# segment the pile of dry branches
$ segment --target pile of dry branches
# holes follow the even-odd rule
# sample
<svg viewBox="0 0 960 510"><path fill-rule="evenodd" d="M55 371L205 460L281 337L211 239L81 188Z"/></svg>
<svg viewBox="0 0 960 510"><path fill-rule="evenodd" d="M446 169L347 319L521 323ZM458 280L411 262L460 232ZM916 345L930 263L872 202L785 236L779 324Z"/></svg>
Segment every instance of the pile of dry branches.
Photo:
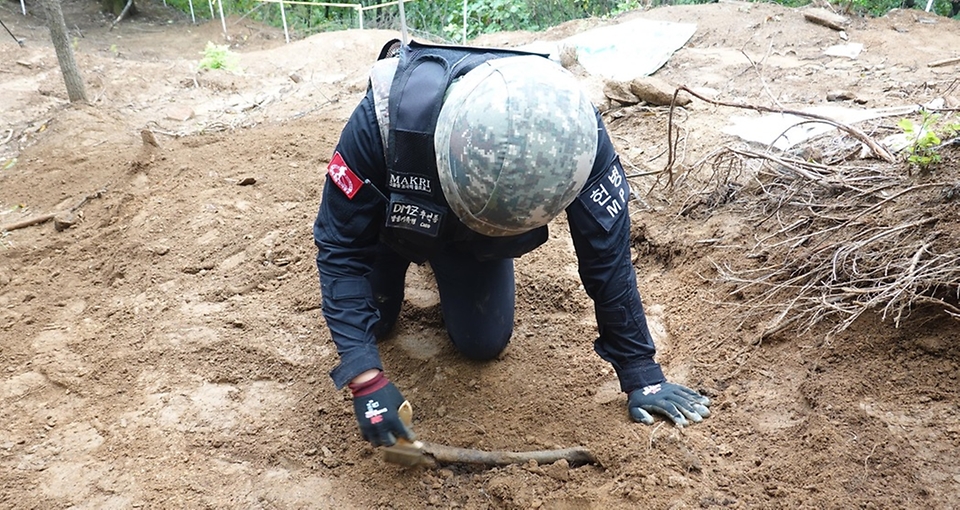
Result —
<svg viewBox="0 0 960 510"><path fill-rule="evenodd" d="M922 305L931 305L960 320L960 168L947 168L920 176L909 176L904 166L873 161L871 165L821 164L809 159L728 147L717 152L703 162L713 166L713 195L754 193L755 197L737 201L756 226L755 240L746 257L754 262L750 268L716 264L720 280L733 286L732 294L739 297L751 316L769 318L764 337L789 328L804 331L824 321L836 332L844 330L866 311L877 311L898 325L911 311ZM820 161L843 160L856 143L835 138L829 150L817 150ZM742 176L748 181L734 186L731 180Z"/></svg>

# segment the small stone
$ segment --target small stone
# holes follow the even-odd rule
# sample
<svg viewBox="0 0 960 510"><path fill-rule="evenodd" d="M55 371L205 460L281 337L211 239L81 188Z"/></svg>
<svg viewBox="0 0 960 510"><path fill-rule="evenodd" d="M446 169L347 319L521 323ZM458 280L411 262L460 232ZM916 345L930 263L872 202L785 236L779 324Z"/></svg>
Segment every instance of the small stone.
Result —
<svg viewBox="0 0 960 510"><path fill-rule="evenodd" d="M160 145L156 139L155 135L151 130L147 129L143 129L141 132L141 138L143 145L155 148L160 148Z"/></svg>
<svg viewBox="0 0 960 510"><path fill-rule="evenodd" d="M253 177L245 177L241 179L240 179L237 184L241 186L245 186L252 185L256 183L256 179Z"/></svg>
<svg viewBox="0 0 960 510"><path fill-rule="evenodd" d="M629 82L611 80L605 83L603 92L606 97L623 105L634 105L640 102L640 99L631 91Z"/></svg>
<svg viewBox="0 0 960 510"><path fill-rule="evenodd" d="M177 105L169 108L165 111L165 117L169 120L184 122L194 117L194 112L191 108L181 105Z"/></svg>
<svg viewBox="0 0 960 510"><path fill-rule="evenodd" d="M55 216L54 221L54 226L57 232L61 232L73 226L78 222L78 218L76 214L70 212L66 212Z"/></svg>
<svg viewBox="0 0 960 510"><path fill-rule="evenodd" d="M570 481L569 462L565 459L561 459L545 467L544 468L544 472L550 477L559 481Z"/></svg>
<svg viewBox="0 0 960 510"><path fill-rule="evenodd" d="M560 49L559 55L561 66L567 69L571 69L577 67L579 64L577 45L566 44Z"/></svg>
<svg viewBox="0 0 960 510"><path fill-rule="evenodd" d="M826 97L827 101L834 102L848 101L856 99L856 94L850 91L842 90L835 90L827 93Z"/></svg>
<svg viewBox="0 0 960 510"><path fill-rule="evenodd" d="M677 87L661 79L648 76L634 79L630 83L630 91L641 100L652 105L663 106L668 106L673 104L675 94ZM691 102L691 98L687 94L681 93L676 96L676 106L685 106Z"/></svg>

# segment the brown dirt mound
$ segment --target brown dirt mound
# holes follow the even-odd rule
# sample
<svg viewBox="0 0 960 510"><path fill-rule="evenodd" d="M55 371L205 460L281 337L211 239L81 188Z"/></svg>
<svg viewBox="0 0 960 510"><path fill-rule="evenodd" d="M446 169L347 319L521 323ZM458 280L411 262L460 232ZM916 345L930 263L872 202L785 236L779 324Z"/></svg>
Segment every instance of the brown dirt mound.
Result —
<svg viewBox="0 0 960 510"><path fill-rule="evenodd" d="M400 330L381 347L389 373L417 409L415 429L426 440L467 447L520 450L586 445L600 458L600 466L528 465L491 469L452 466L437 470L406 470L382 463L379 452L362 444L347 394L335 391L327 375L337 356L322 320L311 233L326 165L346 118L364 90L368 65L392 32L354 31L323 34L284 45L282 31L232 19L228 28L245 74L196 71L205 41L224 43L219 22L195 26L157 7L108 31L112 20L67 0L67 16L83 34L76 48L93 104L68 107L53 51L40 18L20 15L13 2L0 7L3 21L29 44L0 43L0 109L3 113L0 182L0 225L64 209L97 190L107 191L83 205L77 225L58 233L51 222L2 233L0 248L0 504L14 508L753 508L952 508L960 506L960 470L952 460L960 449L960 347L957 320L920 309L898 328L870 313L835 335L826 324L801 334L785 331L759 342L764 322L745 321L716 277L715 264L742 264L759 231L735 201L680 215L691 191L711 182L699 162L733 139L721 132L733 111L696 101L676 117L683 134L677 168L695 170L671 192L656 175L633 179L641 199L632 204L639 283L668 377L702 390L715 400L713 417L686 429L630 423L613 371L593 353L594 315L576 274L576 262L563 222L556 223L547 246L517 261L518 307L515 337L501 359L485 365L459 359L444 337L436 295L426 268L412 268ZM960 45L960 22L903 10L879 19L852 18L845 35L866 48L857 60L825 56L824 48L843 41L836 31L805 21L801 11L772 5L725 2L631 13L619 19L573 22L545 33L551 39L636 16L698 24L696 36L656 75L733 100L795 108L825 102L827 91L850 88L869 107L924 103L937 97L956 102L956 67L926 67L928 62L953 56ZM640 170L664 168L667 108L608 106L607 123L626 162ZM482 43L512 45L530 41L534 33L489 35ZM140 132L152 128L161 147L144 147ZM944 166L937 177L958 183L956 164Z"/></svg>

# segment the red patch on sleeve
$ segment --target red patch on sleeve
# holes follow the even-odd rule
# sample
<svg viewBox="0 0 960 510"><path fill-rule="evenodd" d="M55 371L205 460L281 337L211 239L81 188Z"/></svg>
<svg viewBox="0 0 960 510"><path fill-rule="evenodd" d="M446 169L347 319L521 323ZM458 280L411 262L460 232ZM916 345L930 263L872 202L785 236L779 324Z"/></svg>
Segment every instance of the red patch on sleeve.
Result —
<svg viewBox="0 0 960 510"><path fill-rule="evenodd" d="M342 192L351 200L358 191L362 187L363 183L351 169L347 165L340 154L337 151L327 167L327 174Z"/></svg>

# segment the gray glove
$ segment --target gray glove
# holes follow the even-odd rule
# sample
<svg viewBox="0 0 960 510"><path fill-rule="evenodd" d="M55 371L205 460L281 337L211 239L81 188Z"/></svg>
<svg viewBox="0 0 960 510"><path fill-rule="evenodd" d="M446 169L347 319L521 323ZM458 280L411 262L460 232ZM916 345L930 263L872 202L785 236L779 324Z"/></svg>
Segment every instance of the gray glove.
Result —
<svg viewBox="0 0 960 510"><path fill-rule="evenodd" d="M660 414L667 417L679 426L687 426L689 422L698 423L710 415L710 399L690 389L675 383L665 382L651 385L635 390L629 394L628 403L629 412L633 420L649 425L655 421L650 413Z"/></svg>

